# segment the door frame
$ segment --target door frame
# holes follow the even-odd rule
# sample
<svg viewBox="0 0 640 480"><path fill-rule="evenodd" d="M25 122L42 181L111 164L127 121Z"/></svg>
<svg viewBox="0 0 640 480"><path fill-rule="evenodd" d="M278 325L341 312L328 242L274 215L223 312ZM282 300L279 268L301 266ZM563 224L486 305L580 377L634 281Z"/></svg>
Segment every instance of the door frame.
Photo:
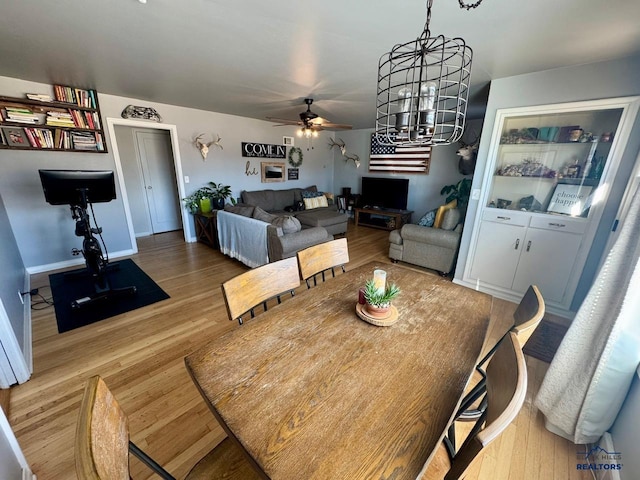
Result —
<svg viewBox="0 0 640 480"><path fill-rule="evenodd" d="M133 253L138 253L137 242L134 230L128 197L125 184L120 154L118 149L115 128L116 125L137 128L153 129L169 131L170 135L179 198L186 197L184 181L177 129L176 125L160 123L153 123L136 120L108 117L107 120L107 125L118 178L119 185L125 210L125 215L132 247ZM188 219L184 208L180 207L180 211L185 242L188 242Z"/></svg>

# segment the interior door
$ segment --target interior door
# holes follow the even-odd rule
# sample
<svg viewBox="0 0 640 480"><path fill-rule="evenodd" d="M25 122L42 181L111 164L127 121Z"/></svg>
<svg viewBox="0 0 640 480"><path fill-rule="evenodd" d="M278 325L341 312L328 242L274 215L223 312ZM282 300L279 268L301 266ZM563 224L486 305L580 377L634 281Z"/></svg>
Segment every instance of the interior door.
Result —
<svg viewBox="0 0 640 480"><path fill-rule="evenodd" d="M180 213L180 201L178 193L170 136L167 132L161 131L155 132L135 131L137 152L141 167L145 192L152 229L152 233L158 233L180 229L182 227Z"/></svg>

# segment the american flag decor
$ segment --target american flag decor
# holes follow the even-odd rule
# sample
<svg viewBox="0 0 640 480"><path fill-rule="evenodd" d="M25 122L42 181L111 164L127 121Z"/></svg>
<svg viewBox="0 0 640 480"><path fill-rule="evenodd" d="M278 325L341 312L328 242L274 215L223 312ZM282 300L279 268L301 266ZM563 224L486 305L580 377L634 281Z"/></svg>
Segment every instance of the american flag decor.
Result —
<svg viewBox="0 0 640 480"><path fill-rule="evenodd" d="M376 134L374 133L371 140L371 149L369 167L369 172L397 172L429 174L431 146L417 146L403 147L391 145L384 145L379 142Z"/></svg>

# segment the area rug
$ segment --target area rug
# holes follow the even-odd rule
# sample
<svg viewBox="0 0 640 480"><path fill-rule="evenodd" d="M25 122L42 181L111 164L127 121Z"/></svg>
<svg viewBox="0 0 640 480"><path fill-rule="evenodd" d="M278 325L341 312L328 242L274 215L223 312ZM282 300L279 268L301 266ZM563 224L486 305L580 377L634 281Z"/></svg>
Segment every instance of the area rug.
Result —
<svg viewBox="0 0 640 480"><path fill-rule="evenodd" d="M80 298L92 295L95 291L93 283L90 278L80 275L72 276L77 272L82 272L83 269L53 274L49 276L59 334L77 328L169 298L167 294L145 273L130 258L113 263L117 268L110 269L108 273L109 282L112 288L136 287L136 292L132 295L117 296L104 301L99 301L74 310L71 306L71 302Z"/></svg>
<svg viewBox="0 0 640 480"><path fill-rule="evenodd" d="M550 364L567 330L567 327L543 319L531 337L526 344L523 350L525 354L536 358Z"/></svg>

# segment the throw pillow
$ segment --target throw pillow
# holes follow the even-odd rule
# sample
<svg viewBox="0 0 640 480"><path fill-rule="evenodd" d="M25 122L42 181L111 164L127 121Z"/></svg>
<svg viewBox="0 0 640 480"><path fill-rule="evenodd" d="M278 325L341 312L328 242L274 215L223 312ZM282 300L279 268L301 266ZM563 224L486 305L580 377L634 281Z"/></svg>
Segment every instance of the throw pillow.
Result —
<svg viewBox="0 0 640 480"><path fill-rule="evenodd" d="M280 216L270 222L276 227L281 228L284 234L296 233L302 229L300 221L296 218L292 216Z"/></svg>
<svg viewBox="0 0 640 480"><path fill-rule="evenodd" d="M305 210L309 210L322 207L328 207L327 198L323 195L313 198L302 198L305 206Z"/></svg>
<svg viewBox="0 0 640 480"><path fill-rule="evenodd" d="M426 213L420 220L418 224L419 225L421 226L432 227L434 223L435 219L436 210L431 210Z"/></svg>
<svg viewBox="0 0 640 480"><path fill-rule="evenodd" d="M273 220L277 218L277 216L269 213L257 206L255 208L252 216L253 218L267 223L271 223Z"/></svg>
<svg viewBox="0 0 640 480"><path fill-rule="evenodd" d="M324 196L324 193L322 192L306 190L301 191L301 195L303 199L308 198L314 198Z"/></svg>
<svg viewBox="0 0 640 480"><path fill-rule="evenodd" d="M324 192L324 195L327 199L329 205L333 205L334 203L334 193Z"/></svg>
<svg viewBox="0 0 640 480"><path fill-rule="evenodd" d="M457 208L453 208L446 211L441 225L441 229L446 230L454 230L460 222L461 216L461 212Z"/></svg>

